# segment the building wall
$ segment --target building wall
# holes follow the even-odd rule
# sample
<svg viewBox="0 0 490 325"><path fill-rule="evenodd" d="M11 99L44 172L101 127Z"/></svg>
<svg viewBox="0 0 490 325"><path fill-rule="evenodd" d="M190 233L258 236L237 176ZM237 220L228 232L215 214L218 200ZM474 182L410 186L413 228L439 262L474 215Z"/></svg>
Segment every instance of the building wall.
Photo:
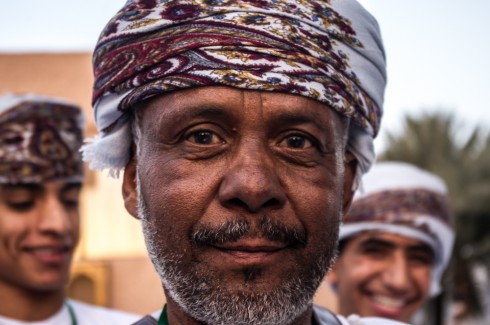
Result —
<svg viewBox="0 0 490 325"><path fill-rule="evenodd" d="M87 180L81 196L81 239L77 252L73 270L73 277L67 291L73 296L98 304L143 314L151 312L161 307L164 301L161 285L147 257L139 223L124 210L121 194L121 180L111 179L100 173L92 172L87 170ZM29 92L66 98L80 105L86 114L86 136L94 136L95 130L91 107L92 82L91 53L31 53L29 54L0 54L0 93L9 92ZM327 285L322 285L315 299L318 304L335 308L333 295Z"/></svg>

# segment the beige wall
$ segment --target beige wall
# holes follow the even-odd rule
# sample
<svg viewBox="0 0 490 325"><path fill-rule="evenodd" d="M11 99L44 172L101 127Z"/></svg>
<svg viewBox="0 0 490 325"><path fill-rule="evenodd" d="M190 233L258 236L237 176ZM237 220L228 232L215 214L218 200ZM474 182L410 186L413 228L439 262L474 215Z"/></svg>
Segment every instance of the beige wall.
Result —
<svg viewBox="0 0 490 325"><path fill-rule="evenodd" d="M82 237L78 248L74 270L75 275L86 274L97 282L86 291L77 289L82 296L91 301L112 307L139 313L149 313L161 307L164 300L160 283L151 264L147 259L139 222L128 215L123 206L120 180L111 179L99 173L89 172L86 185L82 193L81 204L81 225ZM91 90L93 80L91 66L91 55L87 53L40 53L36 54L0 54L0 92L30 92L70 99L82 106L86 114L86 134L93 135L95 131L91 108ZM326 306L333 306L333 296L327 285L322 285L315 299L316 303ZM87 285L86 278L81 276L76 288Z"/></svg>

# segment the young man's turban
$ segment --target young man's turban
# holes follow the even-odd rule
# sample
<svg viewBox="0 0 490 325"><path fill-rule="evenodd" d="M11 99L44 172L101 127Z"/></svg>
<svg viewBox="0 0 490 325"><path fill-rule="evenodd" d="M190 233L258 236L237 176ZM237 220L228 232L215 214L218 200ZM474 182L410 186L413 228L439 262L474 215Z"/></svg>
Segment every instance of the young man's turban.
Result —
<svg viewBox="0 0 490 325"><path fill-rule="evenodd" d="M428 244L433 250L436 258L432 277L431 296L436 295L440 290L440 281L442 274L448 263L452 250L454 238L453 222L446 185L439 177L406 163L396 162L382 162L374 165L370 172L362 178L362 187L357 191L349 213L345 216L341 225L339 239L343 240L365 231L377 231L394 233L420 240Z"/></svg>
<svg viewBox="0 0 490 325"><path fill-rule="evenodd" d="M379 28L374 18L355 0L174 0L130 0L110 21L102 33L93 55L95 79L93 101L96 123L101 135L83 148L85 160L91 161L91 167L97 169L109 168L113 173L124 168L129 159L131 141L128 112L143 100L176 90L202 86L227 86L236 88L297 94L320 101L353 121L350 128L349 149L359 158L361 171L365 173L374 158L372 139L378 132L381 117L386 78L384 53Z"/></svg>
<svg viewBox="0 0 490 325"><path fill-rule="evenodd" d="M0 96L0 184L33 183L56 180L79 181L83 180L83 164L79 150L82 144L83 136L83 116L79 107L63 100L31 94L9 94Z"/></svg>

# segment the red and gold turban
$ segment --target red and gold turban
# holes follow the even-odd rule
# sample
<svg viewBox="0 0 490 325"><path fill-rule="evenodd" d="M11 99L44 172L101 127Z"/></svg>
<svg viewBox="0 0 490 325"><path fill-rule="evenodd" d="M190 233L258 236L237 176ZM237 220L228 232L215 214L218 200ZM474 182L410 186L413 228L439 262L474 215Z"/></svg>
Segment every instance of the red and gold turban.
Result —
<svg viewBox="0 0 490 325"><path fill-rule="evenodd" d="M83 119L82 113L79 107L63 100L35 95L9 95L0 96L0 184L33 183L56 180L79 181L83 180L83 164L79 150L83 139L82 133Z"/></svg>
<svg viewBox="0 0 490 325"><path fill-rule="evenodd" d="M377 22L356 0L279 0L275 1L253 0L130 0L110 21L102 33L94 52L93 60L95 79L93 98L95 118L100 136L84 147L84 159L89 161L94 169L110 168L114 171L124 168L129 158L130 136L127 114L137 103L154 96L186 88L216 85L247 89L295 94L318 100L331 108L352 119L349 143L351 150L359 159L362 172L366 171L374 158L372 138L377 134L381 120L384 90L386 81L384 52Z"/></svg>

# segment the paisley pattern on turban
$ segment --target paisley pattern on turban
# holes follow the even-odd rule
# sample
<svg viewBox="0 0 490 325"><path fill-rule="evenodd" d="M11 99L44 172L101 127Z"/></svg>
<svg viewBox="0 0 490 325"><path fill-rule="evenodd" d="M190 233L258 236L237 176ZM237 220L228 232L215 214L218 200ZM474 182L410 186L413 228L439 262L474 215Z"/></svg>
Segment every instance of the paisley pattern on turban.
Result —
<svg viewBox="0 0 490 325"><path fill-rule="evenodd" d="M354 0L325 0L321 1L291 0L266 1L262 0L152 0L129 1L111 20L102 33L93 55L95 81L93 96L96 122L102 136L84 148L86 159L92 161L95 168L102 169L106 167L123 168L129 157L119 157L126 154L114 151L90 149L90 146L104 145L102 139L118 132L122 135L128 111L144 100L154 96L185 88L220 85L246 89L296 94L324 102L327 106L352 119L356 125L372 137L378 133L382 111L382 101L385 84L385 71L384 54L376 21ZM356 22L349 20L349 15L356 16Z"/></svg>
<svg viewBox="0 0 490 325"><path fill-rule="evenodd" d="M423 188L417 189L403 189L388 191L384 191L361 198L355 202L350 209L347 217L345 218L344 223L373 222L378 222L403 225L414 228L426 233L431 236L435 237L434 230L424 225L417 222L417 216L424 215L430 216L451 227L451 221L452 223L449 201L447 196L427 190Z"/></svg>
<svg viewBox="0 0 490 325"><path fill-rule="evenodd" d="M76 106L50 98L27 95L8 95L0 97L0 184L31 183L37 183L45 181L64 179L78 181L83 178L83 165L79 149L82 143L82 117L80 109Z"/></svg>

